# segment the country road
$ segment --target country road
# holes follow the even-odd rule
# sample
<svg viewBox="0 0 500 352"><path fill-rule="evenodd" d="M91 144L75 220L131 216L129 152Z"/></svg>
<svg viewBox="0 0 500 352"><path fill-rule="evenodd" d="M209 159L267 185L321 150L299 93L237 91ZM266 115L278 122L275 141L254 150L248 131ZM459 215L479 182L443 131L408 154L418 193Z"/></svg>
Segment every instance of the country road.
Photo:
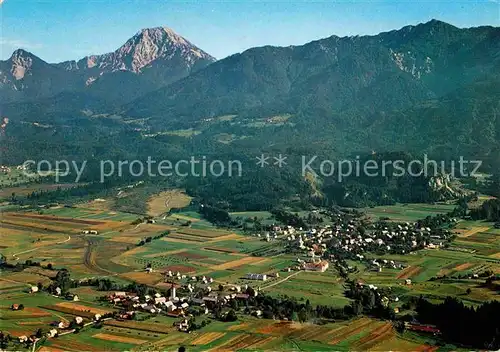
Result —
<svg viewBox="0 0 500 352"><path fill-rule="evenodd" d="M298 275L301 271L297 271L283 279L268 285L260 288L261 290L269 288L279 284L285 281L294 276Z"/></svg>
<svg viewBox="0 0 500 352"><path fill-rule="evenodd" d="M95 261L95 246L97 245L97 241L94 240L87 237L85 237L87 244L83 259L84 261L84 265L88 268L99 273L109 275L117 275L117 273L114 273L108 270L99 267Z"/></svg>
<svg viewBox="0 0 500 352"><path fill-rule="evenodd" d="M14 254L13 253L13 257L17 257L18 255L30 252L35 251L41 248L44 248L49 246L62 244L67 242L71 240L71 236L69 234L68 237L66 240L59 242L54 243L56 244L50 244L46 245L31 249L27 250Z"/></svg>

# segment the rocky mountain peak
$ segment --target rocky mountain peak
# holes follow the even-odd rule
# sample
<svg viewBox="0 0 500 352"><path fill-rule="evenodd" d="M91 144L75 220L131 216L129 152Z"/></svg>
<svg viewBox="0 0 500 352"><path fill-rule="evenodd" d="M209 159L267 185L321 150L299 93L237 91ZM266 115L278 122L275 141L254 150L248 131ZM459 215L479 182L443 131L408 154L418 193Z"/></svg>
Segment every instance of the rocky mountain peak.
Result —
<svg viewBox="0 0 500 352"><path fill-rule="evenodd" d="M203 51L167 27L144 28L125 43L125 44L112 54L114 62L120 65L120 69L129 70L136 73L140 72L142 68L146 67L156 60L161 59L169 60L178 55L190 65L194 64L198 60L202 59L210 61L216 61L213 57Z"/></svg>
<svg viewBox="0 0 500 352"><path fill-rule="evenodd" d="M94 55L88 56L76 62L66 62L59 65L67 70L90 69L101 71L103 73L117 71L128 71L136 73L141 73L143 69L161 61L166 62L171 60L178 59L186 63L187 67L192 67L196 62L202 60L208 63L215 61L213 57L197 47L168 27L156 27L154 28L146 28L141 30L128 40L119 48L113 52L101 55Z"/></svg>
<svg viewBox="0 0 500 352"><path fill-rule="evenodd" d="M16 49L9 60L11 63L11 73L13 77L17 80L23 79L26 74L30 71L33 65L37 58L32 54L22 49Z"/></svg>
<svg viewBox="0 0 500 352"><path fill-rule="evenodd" d="M8 60L0 61L0 86L5 100L21 100L28 96L33 97L53 95L66 90L76 91L91 89L98 95L110 96L109 90L113 90L117 86L135 87L127 90L128 95L118 94L113 96L110 100L123 102L132 100L140 95L167 85L211 64L215 59L211 56L169 28L165 27L143 28L114 51L99 55L90 55L78 60L73 60L50 64L22 49L16 50Z"/></svg>

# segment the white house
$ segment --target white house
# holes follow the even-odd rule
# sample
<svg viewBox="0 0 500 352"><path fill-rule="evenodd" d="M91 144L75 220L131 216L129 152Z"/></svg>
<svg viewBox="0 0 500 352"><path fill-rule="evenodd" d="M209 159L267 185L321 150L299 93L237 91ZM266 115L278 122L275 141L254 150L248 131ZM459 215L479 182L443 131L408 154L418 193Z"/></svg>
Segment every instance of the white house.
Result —
<svg viewBox="0 0 500 352"><path fill-rule="evenodd" d="M162 304L166 302L167 301L166 297L157 297L154 300L156 305L157 304Z"/></svg>
<svg viewBox="0 0 500 352"><path fill-rule="evenodd" d="M55 329L52 329L48 331L47 336L47 337L51 338L55 337L58 333L59 332Z"/></svg>
<svg viewBox="0 0 500 352"><path fill-rule="evenodd" d="M260 274L248 273L247 275L246 273L246 278L252 280L266 281L267 279L267 275L265 274Z"/></svg>

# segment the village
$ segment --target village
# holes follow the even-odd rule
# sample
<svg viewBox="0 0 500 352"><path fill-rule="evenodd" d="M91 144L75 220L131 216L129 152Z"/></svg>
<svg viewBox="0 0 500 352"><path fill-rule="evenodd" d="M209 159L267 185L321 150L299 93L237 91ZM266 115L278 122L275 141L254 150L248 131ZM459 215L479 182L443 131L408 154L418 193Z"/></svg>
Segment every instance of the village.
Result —
<svg viewBox="0 0 500 352"><path fill-rule="evenodd" d="M348 259L367 264L373 270L382 272L383 268L404 269L406 265L390 259L380 258L385 254L406 254L422 249L438 249L442 248L452 241L455 237L451 231L443 228L443 224L457 224L457 219L444 215L437 216L436 219L429 219L427 225L421 222L409 223L411 222L400 223L381 221L369 222L359 216L346 213L338 213L336 214L329 214L333 219L332 223L319 226L311 226L307 229L290 225L276 226L262 234L258 233L254 235L264 241L269 242L277 241L276 245L284 247L288 253L296 254L298 264L287 268L286 271L302 270L323 272L329 268L329 262L344 262ZM375 253L379 258L370 259ZM348 266L344 269L351 270L352 266Z"/></svg>
<svg viewBox="0 0 500 352"><path fill-rule="evenodd" d="M20 300L13 298L7 303L12 313L34 309L33 302L40 296L38 308L50 314L64 314L64 319L47 321L26 333L15 335L16 343L31 348L36 345L58 345L74 334L92 335L121 333L113 330L117 326L139 333L155 322L159 334L174 333L181 336L193 336L210 333L213 326L223 330L223 325L238 321L323 322L329 324L356 318L364 314L379 319L393 320L408 314L408 294L422 287L421 269L416 258L446 251L456 235L452 230L457 220L448 214L436 214L422 220L388 221L381 218L367 218L364 214L346 209L322 209L311 217L306 213L299 221L291 215L289 221L271 219L264 229L235 234L226 229L185 226L188 220L196 222L195 218L179 216L180 220L170 221L177 226L176 230L159 217L129 217L125 223L134 232L118 232L108 238L104 227L92 220L82 224L72 237L90 242L83 254L87 253L91 269L113 268L104 251L92 246L94 239L102 238L101 243L112 245L117 237L122 241L130 240L116 256L128 260L128 272L117 276L116 281L103 271L97 277L95 273L74 273L71 267L28 260L4 267L15 277L15 272L27 270L48 275L51 281L38 285L31 283L28 296ZM435 335L441 332L433 326L412 319L402 329ZM480 280L481 271L465 276L471 280ZM55 212L76 212L73 208L60 207ZM94 262L92 250L101 252L98 262ZM45 220L46 214L37 214L37 219Z"/></svg>

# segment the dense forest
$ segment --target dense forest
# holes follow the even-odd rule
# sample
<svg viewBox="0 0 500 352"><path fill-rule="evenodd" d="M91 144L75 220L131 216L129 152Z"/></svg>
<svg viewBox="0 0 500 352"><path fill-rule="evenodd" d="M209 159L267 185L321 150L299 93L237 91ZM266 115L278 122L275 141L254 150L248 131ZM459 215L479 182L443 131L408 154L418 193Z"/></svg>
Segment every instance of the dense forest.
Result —
<svg viewBox="0 0 500 352"><path fill-rule="evenodd" d="M479 349L496 350L500 349L500 301L495 301L487 302L477 307L470 307L465 305L456 298L448 297L441 303L432 303L422 298L418 300L416 309L419 321L435 325L440 329L444 339L448 341L457 343Z"/></svg>

